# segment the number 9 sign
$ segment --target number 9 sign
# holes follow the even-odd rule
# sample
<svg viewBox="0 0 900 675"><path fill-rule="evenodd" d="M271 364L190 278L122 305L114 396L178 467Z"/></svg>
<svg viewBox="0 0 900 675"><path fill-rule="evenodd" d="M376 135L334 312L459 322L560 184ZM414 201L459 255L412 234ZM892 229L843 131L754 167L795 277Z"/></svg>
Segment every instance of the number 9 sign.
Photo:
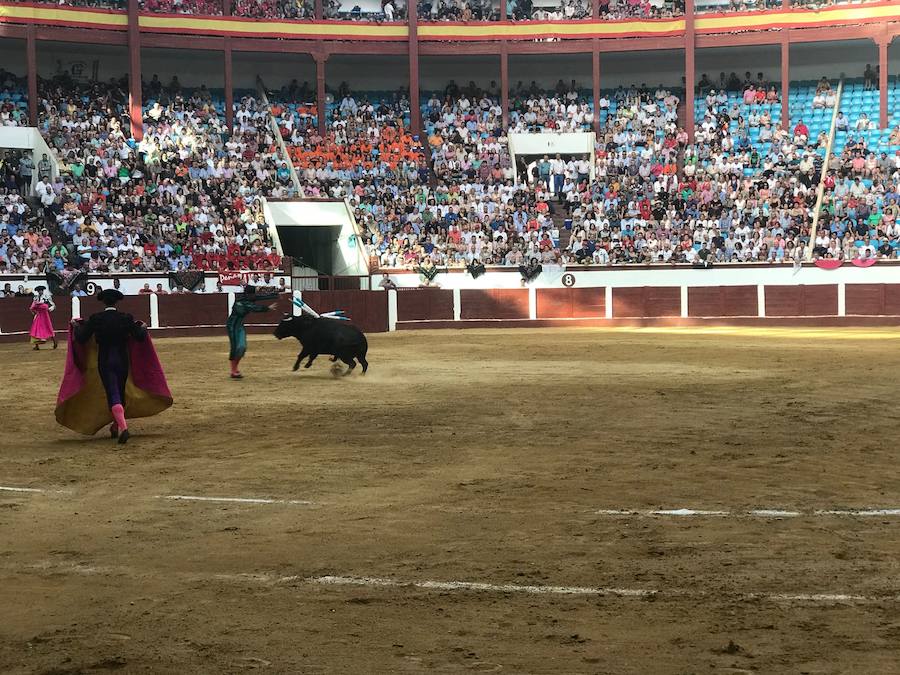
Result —
<svg viewBox="0 0 900 675"><path fill-rule="evenodd" d="M574 286L576 280L574 275L570 273L566 273L561 277L562 284L566 287L570 287Z"/></svg>

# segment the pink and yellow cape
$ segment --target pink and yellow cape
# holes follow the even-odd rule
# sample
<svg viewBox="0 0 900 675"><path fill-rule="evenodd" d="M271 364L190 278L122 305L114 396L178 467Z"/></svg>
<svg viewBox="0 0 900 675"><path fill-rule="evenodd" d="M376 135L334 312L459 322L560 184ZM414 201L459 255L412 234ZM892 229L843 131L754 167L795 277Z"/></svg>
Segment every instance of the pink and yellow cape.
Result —
<svg viewBox="0 0 900 675"><path fill-rule="evenodd" d="M73 338L73 327L69 327L68 348L64 376L58 394L55 417L60 424L81 434L92 435L113 422L98 368L98 350L94 337L83 345ZM165 376L149 335L143 341L129 340L128 345L130 367L125 389L125 416L130 419L156 415L171 406L173 401Z"/></svg>

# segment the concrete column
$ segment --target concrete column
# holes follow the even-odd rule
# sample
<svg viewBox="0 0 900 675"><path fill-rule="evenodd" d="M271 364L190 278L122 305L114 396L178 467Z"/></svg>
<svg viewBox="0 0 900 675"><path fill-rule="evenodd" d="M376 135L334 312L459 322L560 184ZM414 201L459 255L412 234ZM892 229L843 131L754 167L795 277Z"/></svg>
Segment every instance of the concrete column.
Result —
<svg viewBox="0 0 900 675"><path fill-rule="evenodd" d="M420 104L419 61L417 34L417 2L408 2L408 42L409 64L410 121L413 134L423 134ZM422 138L423 144L426 139Z"/></svg>
<svg viewBox="0 0 900 675"><path fill-rule="evenodd" d="M509 110L510 106L509 99L509 88L508 53L506 43L504 42L501 47L500 62L500 69L501 73L500 77L501 97L502 120L504 128L508 128L509 124ZM501 0L501 6L505 6L505 0Z"/></svg>
<svg viewBox="0 0 900 675"><path fill-rule="evenodd" d="M600 62L599 39L593 39L592 60L592 89L594 113L594 131L599 134L600 128L600 111L599 107L600 91ZM595 0L595 9L598 4Z"/></svg>
<svg viewBox="0 0 900 675"><path fill-rule="evenodd" d="M781 125L783 129L788 129L790 125L790 111L789 104L790 82L790 62L789 58L790 50L790 43L787 34L783 34L781 44Z"/></svg>
<svg viewBox="0 0 900 675"><path fill-rule="evenodd" d="M888 50L891 41L889 37L885 37L878 43L879 53L879 88L880 96L879 119L879 129L888 129L888 69L889 71Z"/></svg>
<svg viewBox="0 0 900 675"><path fill-rule="evenodd" d="M224 50L223 54L224 66L224 84L225 106L225 121L228 129L233 132L234 112L233 68L231 38L227 36L224 39Z"/></svg>
<svg viewBox="0 0 900 675"><path fill-rule="evenodd" d="M129 61L129 112L131 123L131 134L136 140L141 141L143 135L141 57L141 41L138 21L139 13L139 7L138 0L128 0L128 39Z"/></svg>
<svg viewBox="0 0 900 675"><path fill-rule="evenodd" d="M29 126L38 126L38 107L36 48L36 30L34 25L30 24L26 26L26 58L27 80L28 110Z"/></svg>
<svg viewBox="0 0 900 675"><path fill-rule="evenodd" d="M694 143L695 123L694 97L696 92L695 41L695 13L694 0L685 0L685 36L684 40L685 62L685 123L689 143Z"/></svg>
<svg viewBox="0 0 900 675"><path fill-rule="evenodd" d="M318 130L320 135L324 137L327 131L326 112L326 79L325 66L327 59L327 55L317 55L314 56L316 64L317 103Z"/></svg>

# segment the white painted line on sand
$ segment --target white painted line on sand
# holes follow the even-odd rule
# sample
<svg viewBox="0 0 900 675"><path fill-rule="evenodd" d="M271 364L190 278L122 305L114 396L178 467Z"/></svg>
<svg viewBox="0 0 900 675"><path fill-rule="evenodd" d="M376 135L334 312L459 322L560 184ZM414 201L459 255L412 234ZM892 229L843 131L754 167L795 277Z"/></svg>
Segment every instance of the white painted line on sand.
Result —
<svg viewBox="0 0 900 675"><path fill-rule="evenodd" d="M217 497L211 497L191 495L156 495L155 497L159 499L187 501L214 502L257 504L279 504L302 505L311 505L312 502L304 500L296 500L257 498Z"/></svg>
<svg viewBox="0 0 900 675"><path fill-rule="evenodd" d="M774 594L754 596L760 599L775 601L823 602L855 602L895 600L900 599L895 596L888 596L880 597L846 594L833 594L818 593L814 594Z"/></svg>
<svg viewBox="0 0 900 675"><path fill-rule="evenodd" d="M845 509L802 511L777 509L759 509L726 511L683 509L647 510L603 509L593 511L594 515L617 517L683 517L758 518L830 517L837 516L881 516L896 517L900 516L900 508L878 509Z"/></svg>
<svg viewBox="0 0 900 675"><path fill-rule="evenodd" d="M326 585L402 588L419 588L425 590L518 593L542 595L614 596L628 598L642 598L651 597L663 599L707 597L710 593L685 589L671 589L667 590L596 587L526 585L455 581L407 581L374 577L330 576L306 578L302 582ZM736 596L745 600L760 600L778 602L834 603L843 602L900 602L900 595L869 595L838 593L740 593Z"/></svg>
<svg viewBox="0 0 900 675"><path fill-rule="evenodd" d="M796 517L802 515L801 512L775 509L759 509L744 511L703 510L682 508L680 509L632 510L616 509L601 509L594 512L595 515L626 517L716 517L720 518L763 517Z"/></svg>
<svg viewBox="0 0 900 675"><path fill-rule="evenodd" d="M5 486L0 486L0 492L32 493L41 493L64 494L69 494L72 492L68 490L56 490L36 488Z"/></svg>
<svg viewBox="0 0 900 675"><path fill-rule="evenodd" d="M326 585L379 587L413 587L427 590L520 593L540 595L580 595L634 597L643 597L657 594L656 590L597 587L555 586L506 584L497 584L478 582L456 581L406 581L373 577L332 576L329 575L307 579L311 583Z"/></svg>
<svg viewBox="0 0 900 675"><path fill-rule="evenodd" d="M156 571L122 566L110 566L47 560L30 564L6 562L0 564L0 569L21 572L33 572L55 574L63 573L87 576L119 576L142 579L156 574L168 580L178 579L192 583L203 582L218 582L236 584L255 584L273 587L295 584L338 587L347 586L390 589L420 589L428 591L451 592L495 593L556 596L562 595L592 597L604 596L631 599L651 598L672 600L706 598L735 598L746 601L797 602L818 604L900 602L900 594L869 595L854 593L754 593L736 592L730 595L721 591L711 592L703 589L673 588L663 590L604 587L503 584L467 581L407 580L380 577L331 575L308 577L297 575L285 575L267 571L220 573Z"/></svg>
<svg viewBox="0 0 900 675"><path fill-rule="evenodd" d="M658 510L650 512L652 515L661 516L687 517L698 516L729 516L731 512L723 511L697 510L688 509L676 509L672 510Z"/></svg>
<svg viewBox="0 0 900 675"><path fill-rule="evenodd" d="M817 515L850 516L862 516L866 517L873 516L900 516L900 509L891 508L893 509L880 509L858 510L849 509L845 510L822 510L814 512Z"/></svg>
<svg viewBox="0 0 900 675"><path fill-rule="evenodd" d="M593 511L594 515L616 517L662 517L685 518L697 517L728 518L786 518L809 517L900 517L900 508L823 509L804 511L769 508L745 510L708 510L684 508L670 509L637 510L629 509L601 509ZM315 503L307 500L270 498L214 497L195 495L154 495L156 499L221 503L254 504L276 504L309 506ZM9 486L0 486L0 492L43 494L71 494L71 490L65 490Z"/></svg>

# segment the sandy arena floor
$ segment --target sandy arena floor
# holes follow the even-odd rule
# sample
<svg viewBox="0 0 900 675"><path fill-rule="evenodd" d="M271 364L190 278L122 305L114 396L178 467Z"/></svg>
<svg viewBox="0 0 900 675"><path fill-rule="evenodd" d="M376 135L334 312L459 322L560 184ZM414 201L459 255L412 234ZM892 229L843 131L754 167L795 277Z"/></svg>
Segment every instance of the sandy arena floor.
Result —
<svg viewBox="0 0 900 675"><path fill-rule="evenodd" d="M4 377L0 486L38 488L45 492L0 492L0 671L7 673L229 673L251 670L279 673L495 672L516 673L897 673L900 665L900 515L815 514L816 510L900 509L898 383L900 331L728 330L699 332L574 330L419 331L370 337L370 375L333 380L323 357L309 371L290 372L297 344L253 337L241 382L227 380L226 339L158 339L177 404L162 416L133 423L133 440L120 451L107 437L84 439L54 424L52 407L64 359L64 350L31 352L26 344L0 346ZM275 500L253 503L165 499L178 496ZM715 515L648 514L669 509L716 511ZM746 513L764 508L793 514Z"/></svg>

